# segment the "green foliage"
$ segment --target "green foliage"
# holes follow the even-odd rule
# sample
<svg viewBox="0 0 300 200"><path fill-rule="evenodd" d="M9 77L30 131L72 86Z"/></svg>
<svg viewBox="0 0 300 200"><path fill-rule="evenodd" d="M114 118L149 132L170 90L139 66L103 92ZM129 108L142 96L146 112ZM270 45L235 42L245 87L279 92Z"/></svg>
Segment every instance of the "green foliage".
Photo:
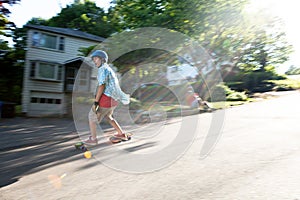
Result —
<svg viewBox="0 0 300 200"><path fill-rule="evenodd" d="M17 61L18 56L15 51L14 51L10 49L4 56L0 58L1 65L0 84L0 100L5 101L14 102L18 104L22 103L21 102L22 86L23 78L23 65L22 61L18 62Z"/></svg>
<svg viewBox="0 0 300 200"><path fill-rule="evenodd" d="M211 54L217 65L225 61L231 62L234 67L230 73L223 73L232 76L227 80L236 82L234 90L251 92L257 91L259 87L265 90L273 86L265 80L285 78L276 74L275 67L288 59L288 55L292 52L291 46L287 43L286 36L282 30L283 25L281 20L262 10L255 13L255 19L243 9L250 0L171 0L116 0L111 8L106 12L101 8L97 7L94 1L88 0L74 0L74 2L62 9L60 13L48 20L37 18L33 18L27 23L77 29L106 38L117 32L122 32L142 27L163 27L184 33L198 42ZM135 71L144 78L146 73L151 74L135 67L142 63L148 63L154 59L162 61L171 56L164 51L163 55L159 50L147 49L142 49L129 54L116 60L114 64L122 73L130 70ZM26 43L26 28L14 29L13 35L15 44L13 51L0 66L4 69L2 84L6 85L9 78L14 80L16 75L9 74L10 78L6 76L10 66L21 68L25 55ZM6 19L7 14L3 10L0 14L0 32L13 24ZM94 47L80 48L79 55L87 56ZM292 69L288 73L299 73L300 70ZM159 72L158 68L153 66L153 74ZM221 88L221 93L225 91L227 96L229 91L225 88ZM9 3L13 4L20 0L8 0ZM6 45L2 43L2 49L6 49ZM226 69L221 68L222 72L227 72ZM136 40L132 39L133 45ZM227 77L223 77L226 82ZM23 84L19 82L19 87ZM19 90L15 88L10 90Z"/></svg>
<svg viewBox="0 0 300 200"><path fill-rule="evenodd" d="M276 91L280 91L293 90L300 89L300 79L296 79L286 78L288 79L280 80L271 80L267 82L270 82L276 85L276 86L272 89Z"/></svg>
<svg viewBox="0 0 300 200"><path fill-rule="evenodd" d="M244 92L238 92L229 88L226 84L222 83L217 85L213 88L215 95L213 96L217 97L217 98L213 99L214 102L219 101L223 101L226 99L223 99L224 94L227 101L247 101L248 99L248 97L246 93ZM219 97L221 98L218 99L218 98Z"/></svg>
<svg viewBox="0 0 300 200"><path fill-rule="evenodd" d="M17 3L21 0L0 0L0 35L4 35L9 36L10 32L11 31L15 29L15 24L7 18L11 12L9 10L7 7L8 5L12 6L12 5Z"/></svg>
<svg viewBox="0 0 300 200"><path fill-rule="evenodd" d="M120 30L132 29L149 26L157 26L172 29L186 34L198 40L213 56L217 62L230 61L236 66L235 70L239 71L237 81L244 81L239 77L246 78L246 82L241 86L246 86L247 91L252 89L256 84L260 84L268 78L274 78L274 70L269 70L265 68L271 66L275 66L284 62L288 59L288 55L292 51L291 46L287 43L286 36L281 28L283 24L280 19L270 15L262 10L254 14L257 20L252 20L253 17L244 11L244 7L250 1L229 0L231 1L224 0L196 1L192 0L182 1L176 0L172 1L164 0L149 0L145 1L139 0L116 0L116 6L111 9L110 13L113 18L112 21L118 22ZM265 26L274 31L267 32Z"/></svg>
<svg viewBox="0 0 300 200"><path fill-rule="evenodd" d="M245 101L249 98L248 97L245 93L246 92L234 92L230 94L226 97L227 102L228 101Z"/></svg>
<svg viewBox="0 0 300 200"><path fill-rule="evenodd" d="M87 56L94 50L97 45L94 45L86 48L84 47L79 48L79 54L77 55L82 56Z"/></svg>
<svg viewBox="0 0 300 200"><path fill-rule="evenodd" d="M129 107L130 110L137 110L141 109L143 105L142 105L141 101L140 101L135 98L130 98L130 102Z"/></svg>
<svg viewBox="0 0 300 200"><path fill-rule="evenodd" d="M230 88L223 83L217 85L210 89L213 91L214 96L213 98L211 97L208 98L208 101L213 102L223 101L225 100L227 95L231 92Z"/></svg>
<svg viewBox="0 0 300 200"><path fill-rule="evenodd" d="M10 48L7 41L0 40L0 46L1 52L0 61L1 65L0 66L1 70L0 77L0 100L3 101L14 102L20 104L21 100L22 89L23 75L23 65L25 54L24 46L15 45L14 49ZM19 33L15 27L14 23L8 20L7 17L10 13L6 6L8 5L12 6L14 4L19 2L19 0L0 0L0 34L11 37L11 34L16 35Z"/></svg>
<svg viewBox="0 0 300 200"><path fill-rule="evenodd" d="M277 73L274 66L270 65L268 65L260 69L255 70L251 70L244 72L245 71L240 71L235 77L231 77L231 79L228 79L227 85L228 85L235 90L240 91L247 91L248 93L259 92L263 92L272 90L273 86L268 80L281 80L286 78L285 76L279 75Z"/></svg>
<svg viewBox="0 0 300 200"><path fill-rule="evenodd" d="M298 68L294 66L290 66L290 68L284 73L287 75L299 75L300 73L300 68Z"/></svg>
<svg viewBox="0 0 300 200"><path fill-rule="evenodd" d="M95 2L88 0L84 0L83 2L79 1L74 1L74 3L62 9L60 13L56 16L51 18L47 23L48 26L60 27L65 28L74 28L86 32L96 35L104 37L108 37L116 31L112 25L108 20L107 16L102 8L96 6Z"/></svg>
<svg viewBox="0 0 300 200"><path fill-rule="evenodd" d="M82 97L76 97L75 100L75 102L79 104L83 104L92 105L94 102L94 98Z"/></svg>
<svg viewBox="0 0 300 200"><path fill-rule="evenodd" d="M219 84L215 87L219 88L224 91L225 95L227 96L233 93L234 93L234 91L228 87L228 86L223 83L224 84Z"/></svg>

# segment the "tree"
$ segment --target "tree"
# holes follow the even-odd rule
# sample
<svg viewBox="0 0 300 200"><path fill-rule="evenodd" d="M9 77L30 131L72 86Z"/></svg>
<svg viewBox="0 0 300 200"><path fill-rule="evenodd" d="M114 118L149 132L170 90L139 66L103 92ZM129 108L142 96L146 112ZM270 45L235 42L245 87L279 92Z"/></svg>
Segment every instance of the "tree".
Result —
<svg viewBox="0 0 300 200"><path fill-rule="evenodd" d="M11 5L15 4L21 0L0 0L0 35L10 36L11 32L10 31L14 30L15 26L16 27L14 23L8 20L7 18L11 12L7 9L6 5Z"/></svg>
<svg viewBox="0 0 300 200"><path fill-rule="evenodd" d="M13 102L20 103L21 99L23 75L23 71L22 58L24 58L24 51L23 46L21 49L17 48L15 49L8 46L8 42L1 40L0 43L0 61L1 65L0 84L0 100L5 101L9 101ZM13 36L16 30L15 24L7 19L10 13L6 6L7 5L11 5L16 4L20 0L0 0L0 34L9 37Z"/></svg>
<svg viewBox="0 0 300 200"><path fill-rule="evenodd" d="M194 5L197 4L197 1L191 0L184 1L176 0L116 0L116 5L109 10L109 15L113 22L118 25L121 30L134 29L142 27L161 27L179 31L180 32L187 33L193 28L189 26L191 18L191 13L194 13L195 7Z"/></svg>
<svg viewBox="0 0 300 200"><path fill-rule="evenodd" d="M200 42L211 54L217 66L221 66L221 72L223 62L231 63L231 70L240 71L237 78L243 81L241 77L249 74L256 76L257 73L252 74L252 72L259 72L265 75L260 75L259 81L254 84L260 84L266 78L270 78L276 76L275 70L270 70L287 60L292 50L288 43L285 35L281 28L282 24L281 20L277 17L268 15L265 10L260 10L256 13L246 13L245 8L249 2L248 0L208 0L189 0L185 1L175 0L116 0L116 6L110 10L110 14L121 30L133 29L141 27L154 26L162 27L172 29L184 33ZM227 78L225 72L223 78Z"/></svg>
<svg viewBox="0 0 300 200"><path fill-rule="evenodd" d="M290 68L284 73L287 75L299 75L300 73L300 68L298 68L292 65L293 66L288 67Z"/></svg>
<svg viewBox="0 0 300 200"><path fill-rule="evenodd" d="M18 60L18 51L12 50L14 49L9 48L0 58L1 67L0 82L0 100L5 101L9 101L14 102L19 104L21 102L21 98L23 77L23 64L22 60Z"/></svg>
<svg viewBox="0 0 300 200"><path fill-rule="evenodd" d="M108 37L116 31L113 26L109 22L105 12L103 9L96 6L95 2L88 0L84 0L83 2L79 1L74 1L74 3L62 9L58 15L53 17L47 21L47 25L50 26L66 28L72 28L80 30L85 32L103 37Z"/></svg>
<svg viewBox="0 0 300 200"><path fill-rule="evenodd" d="M74 0L74 2L62 9L60 13L48 20L37 18L33 18L27 23L66 28L72 28L81 30L89 33L107 38L115 33L143 27L159 27L166 28L180 32L198 41L205 49L209 51L217 66L219 66L226 61L231 64L232 69L239 72L234 78L239 81L244 81L245 76L252 77L258 76L258 72L263 79L254 78L261 81L254 84L262 83L264 78L274 76L275 72L274 68L279 64L286 61L291 50L291 47L286 41L285 35L280 28L282 25L280 20L272 16L268 16L265 12L260 10L255 14L255 18L245 11L245 7L249 0L188 0L184 1L180 0L115 0L113 5L106 13L103 9L96 6L95 2L88 0ZM170 62L174 62L176 56L150 48L130 52L126 57L122 57L114 62L121 72L125 72L137 66L141 63L147 63L154 59L163 60L171 56ZM15 52L9 56L19 61L17 65L21 64L24 57L26 31L24 28L14 29ZM80 50L81 55L87 55L94 47ZM1 9L4 3L15 3L17 0L6 1L2 0ZM7 16L5 10L0 13L2 18ZM227 77L224 75L224 78L227 82ZM3 25L1 30L5 30ZM1 44L4 48L6 44ZM6 20L2 20L3 24Z"/></svg>

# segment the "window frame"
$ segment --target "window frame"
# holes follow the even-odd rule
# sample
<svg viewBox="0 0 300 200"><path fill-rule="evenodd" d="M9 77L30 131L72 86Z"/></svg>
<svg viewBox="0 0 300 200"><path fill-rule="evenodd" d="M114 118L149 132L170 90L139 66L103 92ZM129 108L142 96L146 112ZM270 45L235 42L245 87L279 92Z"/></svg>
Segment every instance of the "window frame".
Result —
<svg viewBox="0 0 300 200"><path fill-rule="evenodd" d="M33 31L32 38L31 36L32 41L31 43L31 47L44 49L53 50L64 52L65 50L65 44L66 38L62 36L54 34L37 31ZM55 37L55 48L50 47L46 45L44 45L48 43L46 42L48 41L44 42L45 44L41 44L43 39L46 40L47 40L47 36L50 37Z"/></svg>
<svg viewBox="0 0 300 200"><path fill-rule="evenodd" d="M79 67L68 65L70 66L65 66L65 92L72 92L74 88L76 81L76 90L85 91L90 90L90 79L94 79L90 77L91 75L91 69L84 67Z"/></svg>
<svg viewBox="0 0 300 200"><path fill-rule="evenodd" d="M66 71L65 78L65 91L69 92L73 91L73 88L75 84L76 77L78 73L78 71L79 71L77 67L67 67L65 71Z"/></svg>
<svg viewBox="0 0 300 200"><path fill-rule="evenodd" d="M62 104L62 99L58 98L50 98L38 97L34 96L30 98L30 103L35 104L52 104L57 105Z"/></svg>
<svg viewBox="0 0 300 200"><path fill-rule="evenodd" d="M31 79L40 80L51 81L62 82L64 78L64 68L62 64L51 62L36 60L30 60L29 62L30 70L29 68L30 72L29 76ZM40 64L45 64L53 68L54 72L53 73L53 78L46 77L40 76L40 72L42 65Z"/></svg>

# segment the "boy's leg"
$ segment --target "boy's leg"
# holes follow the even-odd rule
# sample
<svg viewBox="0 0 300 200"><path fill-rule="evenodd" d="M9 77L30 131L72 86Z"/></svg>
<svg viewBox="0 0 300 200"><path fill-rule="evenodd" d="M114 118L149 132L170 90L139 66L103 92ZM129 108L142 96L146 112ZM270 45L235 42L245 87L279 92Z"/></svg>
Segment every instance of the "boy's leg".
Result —
<svg viewBox="0 0 300 200"><path fill-rule="evenodd" d="M118 123L113 117L112 114L113 116L114 109L117 107L110 107L112 108L107 108L105 117L110 124L118 133L119 134L121 135L123 132L122 128L121 127Z"/></svg>
<svg viewBox="0 0 300 200"><path fill-rule="evenodd" d="M118 123L113 117L112 115L115 108L116 107L111 107L113 108L108 108L110 109L105 116L107 120L111 125L117 132L117 135L114 136L118 136L125 139L128 139L126 134L124 132L121 127Z"/></svg>
<svg viewBox="0 0 300 200"><path fill-rule="evenodd" d="M100 123L103 118L104 115L101 113L101 109L97 114L92 110L94 109L91 109L88 116L89 120L89 124L91 136L92 141L93 140L97 140L97 133L96 131L97 127L97 123Z"/></svg>
<svg viewBox="0 0 300 200"><path fill-rule="evenodd" d="M117 131L118 135L122 135L123 133L123 131L121 127L118 123L114 118L110 117L107 116L106 118L113 128Z"/></svg>

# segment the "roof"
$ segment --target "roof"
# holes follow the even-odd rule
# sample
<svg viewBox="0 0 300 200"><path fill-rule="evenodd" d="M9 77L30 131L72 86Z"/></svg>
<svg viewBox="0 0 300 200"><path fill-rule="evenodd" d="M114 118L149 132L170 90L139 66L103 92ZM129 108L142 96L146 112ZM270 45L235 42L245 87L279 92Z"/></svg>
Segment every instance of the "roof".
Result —
<svg viewBox="0 0 300 200"><path fill-rule="evenodd" d="M89 57L77 56L79 57L72 58L74 59L67 60L63 63L64 65L76 62L80 61L78 62L83 62L91 66L94 66L94 64L91 58Z"/></svg>
<svg viewBox="0 0 300 200"><path fill-rule="evenodd" d="M106 39L105 38L91 34L79 30L68 28L64 28L47 26L39 25L26 24L25 27L28 28L40 30L49 32L54 33L60 34L68 36L71 36L84 39L100 42L102 42Z"/></svg>

